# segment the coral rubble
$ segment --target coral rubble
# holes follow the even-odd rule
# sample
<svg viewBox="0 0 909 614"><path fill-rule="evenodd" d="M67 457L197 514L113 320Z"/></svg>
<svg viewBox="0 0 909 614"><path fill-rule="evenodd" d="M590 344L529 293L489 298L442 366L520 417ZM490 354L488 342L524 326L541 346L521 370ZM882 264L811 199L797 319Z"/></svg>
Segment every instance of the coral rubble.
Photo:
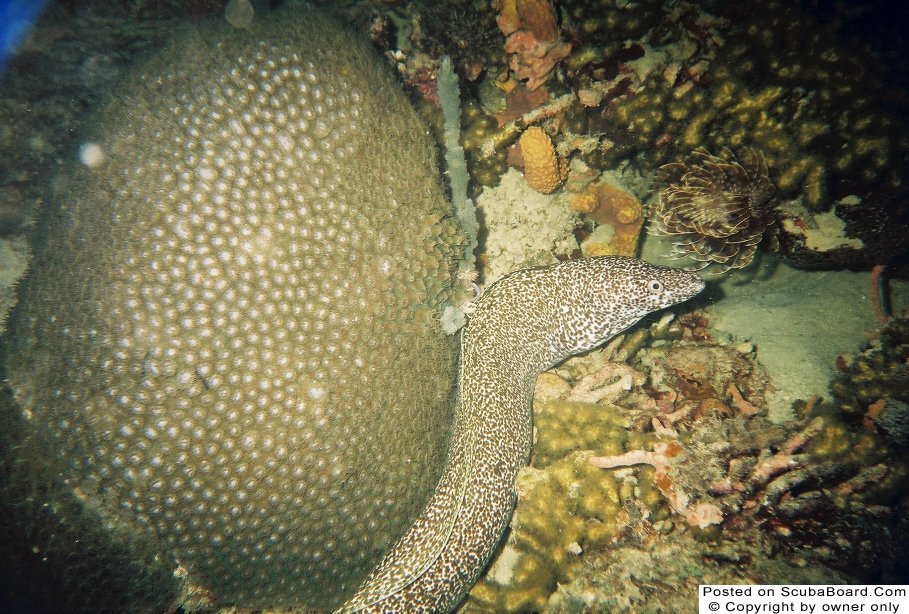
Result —
<svg viewBox="0 0 909 614"><path fill-rule="evenodd" d="M538 379L535 403L537 434L531 467L523 471L518 483L519 501L509 536L485 577L473 590L462 611L659 611L671 602L679 612L693 608L697 598L690 583L717 582L741 583L848 582L880 580L897 567L894 550L875 547L882 542L907 545L898 519L909 467L866 429L848 425L813 399L800 405L801 415L780 425L767 420L765 397L770 385L750 346L730 347L708 338L704 314L695 312L672 322L671 316L609 344L606 349L570 360Z"/></svg>

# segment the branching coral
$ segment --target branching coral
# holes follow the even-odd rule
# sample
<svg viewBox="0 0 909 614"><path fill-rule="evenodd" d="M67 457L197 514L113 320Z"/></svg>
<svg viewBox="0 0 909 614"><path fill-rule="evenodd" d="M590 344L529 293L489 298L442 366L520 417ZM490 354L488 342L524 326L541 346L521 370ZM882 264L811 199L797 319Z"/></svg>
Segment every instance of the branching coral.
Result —
<svg viewBox="0 0 909 614"><path fill-rule="evenodd" d="M777 222L773 210L775 187L771 182L763 155L758 150L746 149L740 163L728 148L722 157L713 156L703 148L697 148L685 162L665 165L660 170L657 178L666 184L652 213L653 234L675 236L674 251L680 257L689 257L701 263L699 270L715 263L719 268L718 273L745 267L752 261L758 245L765 236L765 231Z"/></svg>

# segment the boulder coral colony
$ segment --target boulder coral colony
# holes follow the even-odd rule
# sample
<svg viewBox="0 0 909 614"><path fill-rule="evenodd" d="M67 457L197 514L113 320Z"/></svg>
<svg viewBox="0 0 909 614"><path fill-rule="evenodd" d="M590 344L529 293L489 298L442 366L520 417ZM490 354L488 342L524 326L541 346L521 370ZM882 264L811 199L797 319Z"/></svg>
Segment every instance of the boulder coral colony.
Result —
<svg viewBox="0 0 909 614"><path fill-rule="evenodd" d="M763 154L777 198L754 226L779 236L779 255L799 265L897 263L906 248L903 168L897 155L907 142L898 98L884 96L876 63L874 51L843 53L838 17L820 25L793 3L763 2L759 20L740 6L712 5L707 9L681 2L457 1L438 6L333 2L370 35L420 101L433 99L440 55L451 54L462 75L464 144L476 196L499 181L523 181L507 165L522 169L532 187L534 170L515 144L529 131L543 148L544 185L549 192L541 219L564 219L562 234L526 256L508 249L508 262L481 250L481 274L583 255L634 254L644 218L660 210L648 188L661 165L683 163L699 147L720 156L726 146L740 156L750 148ZM573 360L540 378L534 410L536 433L532 462L518 477L518 506L508 534L487 573L461 607L466 611L614 609L690 608L693 581L833 582L905 578L906 569L875 544L905 544L906 432L904 319L885 325L878 343L837 365L841 374L828 401L807 390L792 422L774 425L764 417L767 382L752 346L730 346L714 339L703 315L697 312L622 336L604 350ZM123 584L167 586L169 580L125 559L122 574L109 577L74 559L62 581L72 599L101 603L129 595ZM221 2L136 2L127 20L222 9ZM490 237L522 245L521 224L534 229L537 213L523 218L517 205L508 205L507 214L485 217L505 225L487 229ZM85 499L38 511L32 531L45 521L88 514L105 499L90 487ZM49 24L22 58L38 63L66 40ZM20 132L3 135L6 148L46 169L52 146L15 145ZM18 179L4 185L4 199L46 200L35 182ZM201 610L218 604L218 593L197 584L178 598ZM45 487L18 483L3 499L38 502ZM85 83L105 83L104 64L82 65ZM126 27L124 41L143 41L150 31ZM478 200L481 216L491 193L507 200L507 191L487 189ZM60 103L44 118L74 111ZM428 103L421 108L432 125L435 113ZM882 98L893 104L883 110L873 107ZM29 103L40 121L42 104Z"/></svg>
<svg viewBox="0 0 909 614"><path fill-rule="evenodd" d="M108 610L162 610L187 586L199 586L222 602L255 608L301 605L338 607L418 515L441 474L451 430L457 347L433 319L452 298L463 238L443 193L431 143L406 98L366 45L313 10L301 24L276 13L239 30L220 19L188 30L129 74L91 132L104 160L78 167L58 203L37 225L42 235L3 342L3 364L16 409L4 411L9 476L3 486L18 525L33 523L32 540L49 561L67 560L71 608L88 601ZM35 481L45 484L41 496L23 496Z"/></svg>

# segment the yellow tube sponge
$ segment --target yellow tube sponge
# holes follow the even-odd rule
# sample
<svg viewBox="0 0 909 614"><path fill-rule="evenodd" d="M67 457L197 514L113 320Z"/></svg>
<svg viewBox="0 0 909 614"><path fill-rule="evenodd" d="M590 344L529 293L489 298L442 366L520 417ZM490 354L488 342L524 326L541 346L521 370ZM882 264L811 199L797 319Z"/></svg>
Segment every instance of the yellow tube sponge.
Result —
<svg viewBox="0 0 909 614"><path fill-rule="evenodd" d="M550 138L541 128L535 126L527 129L520 138L519 143L524 162L524 177L531 188L545 194L551 193L556 190L565 178L565 168L556 155L555 149Z"/></svg>

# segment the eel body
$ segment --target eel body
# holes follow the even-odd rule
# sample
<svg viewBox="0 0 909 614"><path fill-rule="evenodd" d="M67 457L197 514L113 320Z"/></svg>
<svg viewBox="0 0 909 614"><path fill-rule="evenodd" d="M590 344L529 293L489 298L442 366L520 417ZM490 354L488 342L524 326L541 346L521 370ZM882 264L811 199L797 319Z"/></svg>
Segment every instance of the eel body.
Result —
<svg viewBox="0 0 909 614"><path fill-rule="evenodd" d="M532 394L537 375L571 355L597 347L652 312L689 299L704 289L704 282L694 273L652 265L632 258L602 257L563 262L549 267L519 270L497 281L480 297L462 335L459 380L460 398L446 467L430 503L340 612L448 612L458 604L486 566L511 517L516 501L514 486L517 471L528 462L532 440Z"/></svg>

